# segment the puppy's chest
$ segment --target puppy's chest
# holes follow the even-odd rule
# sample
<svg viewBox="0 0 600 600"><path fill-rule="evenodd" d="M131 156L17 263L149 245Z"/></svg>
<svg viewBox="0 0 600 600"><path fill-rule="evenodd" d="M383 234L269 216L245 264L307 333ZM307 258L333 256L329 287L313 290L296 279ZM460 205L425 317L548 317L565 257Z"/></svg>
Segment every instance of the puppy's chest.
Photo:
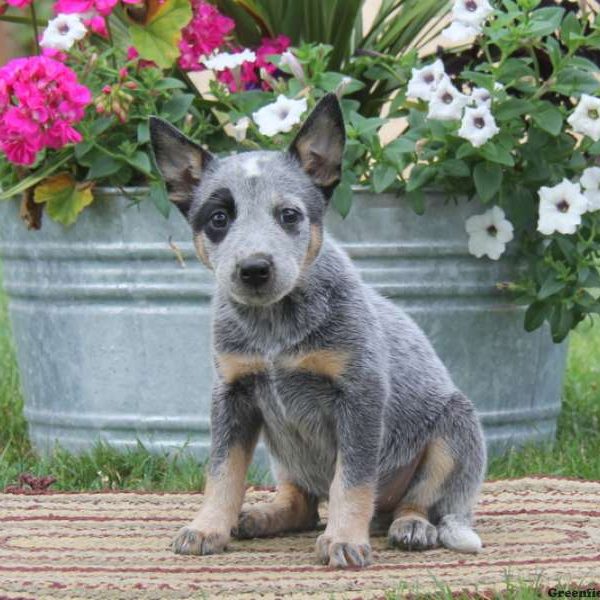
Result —
<svg viewBox="0 0 600 600"><path fill-rule="evenodd" d="M254 355L219 355L217 359L217 367L225 380L232 383L237 379L244 378L254 379L255 384L255 399L262 413L266 428L272 432L283 431L311 439L318 437L329 427L334 403L344 371L347 367L348 356L342 352L321 349L307 352L282 353L274 356Z"/></svg>

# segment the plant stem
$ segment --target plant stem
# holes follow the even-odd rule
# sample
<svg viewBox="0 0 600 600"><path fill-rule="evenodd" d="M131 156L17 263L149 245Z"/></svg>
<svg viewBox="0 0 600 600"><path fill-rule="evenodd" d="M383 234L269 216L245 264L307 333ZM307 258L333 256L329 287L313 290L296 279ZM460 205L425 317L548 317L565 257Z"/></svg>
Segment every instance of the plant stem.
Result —
<svg viewBox="0 0 600 600"><path fill-rule="evenodd" d="M108 38L109 44L111 47L112 52L111 53L111 61L114 69L118 71L118 67L116 57L114 51L115 51L115 47L110 22L110 16L106 16L105 19L106 27Z"/></svg>
<svg viewBox="0 0 600 600"><path fill-rule="evenodd" d="M37 21L35 5L35 0L30 3L31 25L33 30L35 49L36 47L36 52L39 56L41 53L38 37L37 26Z"/></svg>
<svg viewBox="0 0 600 600"><path fill-rule="evenodd" d="M0 15L0 21L11 23L27 25L31 25L33 19L26 17L17 16L9 15ZM43 20L37 20L36 23L37 26L43 26L47 24L47 21Z"/></svg>

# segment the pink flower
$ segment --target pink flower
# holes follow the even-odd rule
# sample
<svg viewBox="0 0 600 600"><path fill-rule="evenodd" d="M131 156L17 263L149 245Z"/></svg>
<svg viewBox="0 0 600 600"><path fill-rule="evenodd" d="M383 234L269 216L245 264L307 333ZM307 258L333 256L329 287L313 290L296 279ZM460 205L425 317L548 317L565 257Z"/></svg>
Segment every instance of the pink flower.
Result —
<svg viewBox="0 0 600 600"><path fill-rule="evenodd" d="M269 84L265 81L261 81L260 74L260 70L264 69L271 75L277 72L277 66L268 60L268 56L281 54L289 48L291 41L287 36L281 35L273 39L263 38L261 45L255 51L257 57L255 62L247 62L243 64L240 70L239 81L242 89L252 89L260 87L266 90L270 89ZM218 78L222 83L225 83L232 92L238 91L238 82L235 75L229 70L219 73Z"/></svg>
<svg viewBox="0 0 600 600"><path fill-rule="evenodd" d="M193 16L191 21L182 31L182 38L179 44L180 53L179 64L182 69L189 70L203 70L204 68L199 61L201 57L209 55L224 44L226 37L235 27L235 21L221 14L214 6L203 0L192 0Z"/></svg>
<svg viewBox="0 0 600 600"><path fill-rule="evenodd" d="M94 0L57 0L53 8L55 14L65 13L68 14L77 13L81 14L91 11L95 8L94 4Z"/></svg>
<svg viewBox="0 0 600 600"><path fill-rule="evenodd" d="M42 55L46 57L54 59L61 62L66 62L68 55L62 51L51 48L42 48Z"/></svg>
<svg viewBox="0 0 600 600"><path fill-rule="evenodd" d="M60 62L46 56L14 59L0 69L0 148L6 155L10 161L16 164L29 165L34 164L38 153L45 148L58 149L67 144L81 142L81 134L72 127L84 117L85 107L93 100L90 90L78 83L76 73Z"/></svg>
<svg viewBox="0 0 600 600"><path fill-rule="evenodd" d="M31 4L32 0L6 0L7 4L11 6L16 7L20 9L23 9L27 7Z"/></svg>
<svg viewBox="0 0 600 600"><path fill-rule="evenodd" d="M84 20L84 24L95 33L105 38L108 38L108 31L105 18L99 15L97 15L89 19Z"/></svg>

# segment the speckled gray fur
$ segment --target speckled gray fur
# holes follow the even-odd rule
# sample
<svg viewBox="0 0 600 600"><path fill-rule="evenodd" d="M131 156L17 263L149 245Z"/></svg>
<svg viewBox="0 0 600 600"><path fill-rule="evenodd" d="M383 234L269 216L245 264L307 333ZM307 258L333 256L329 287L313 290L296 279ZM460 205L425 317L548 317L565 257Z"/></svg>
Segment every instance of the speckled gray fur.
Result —
<svg viewBox="0 0 600 600"><path fill-rule="evenodd" d="M434 437L445 440L455 465L434 505L429 508L429 521L438 528L440 541L461 550L451 537L459 526L468 529L485 468L485 449L480 425L471 402L458 390L421 329L405 314L362 282L354 266L337 244L324 233L322 248L311 264L304 264L311 240L311 226L321 227L329 190L315 184L315 176L304 171L295 153L251 152L219 159L205 155L203 175L189 184L192 202L181 208L198 234L198 214L215 190L227 188L235 201L236 216L225 237L216 243L203 236L205 252L218 284L213 307L213 344L216 355L228 354L260 356L269 364L266 372L249 375L229 384L217 373L212 412L212 449L211 468L215 474L234 443L251 447L261 432L270 451L276 476L291 481L320 498L327 498L339 455L344 467L344 485L349 488L371 483L381 488L401 466L410 463ZM324 349L346 353L349 358L342 377L331 378L285 367L283 360L287 357ZM200 151L184 147L190 142L174 138L164 125L154 122L152 138L158 163L172 190L174 174L185 160L185 152ZM259 254L272 257L274 278L262 295L246 293L236 276L236 266L243 258ZM273 216L282 204L302 211L303 220L293 232L284 230ZM428 473L421 467L415 473L409 490ZM340 124L326 117L319 125L335 129Z"/></svg>

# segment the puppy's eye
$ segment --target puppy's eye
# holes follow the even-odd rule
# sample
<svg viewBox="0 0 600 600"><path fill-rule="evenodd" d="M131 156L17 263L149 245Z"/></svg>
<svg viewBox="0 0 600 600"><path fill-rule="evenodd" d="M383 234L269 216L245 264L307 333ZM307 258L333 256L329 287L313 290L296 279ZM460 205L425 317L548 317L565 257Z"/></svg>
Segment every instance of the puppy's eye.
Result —
<svg viewBox="0 0 600 600"><path fill-rule="evenodd" d="M281 211L280 216L280 220L283 225L291 225L295 224L299 222L302 216L300 212L294 209L286 208Z"/></svg>
<svg viewBox="0 0 600 600"><path fill-rule="evenodd" d="M220 210L215 212L211 216L210 221L213 227L217 229L223 229L227 227L229 223L229 218L228 214L224 211Z"/></svg>

